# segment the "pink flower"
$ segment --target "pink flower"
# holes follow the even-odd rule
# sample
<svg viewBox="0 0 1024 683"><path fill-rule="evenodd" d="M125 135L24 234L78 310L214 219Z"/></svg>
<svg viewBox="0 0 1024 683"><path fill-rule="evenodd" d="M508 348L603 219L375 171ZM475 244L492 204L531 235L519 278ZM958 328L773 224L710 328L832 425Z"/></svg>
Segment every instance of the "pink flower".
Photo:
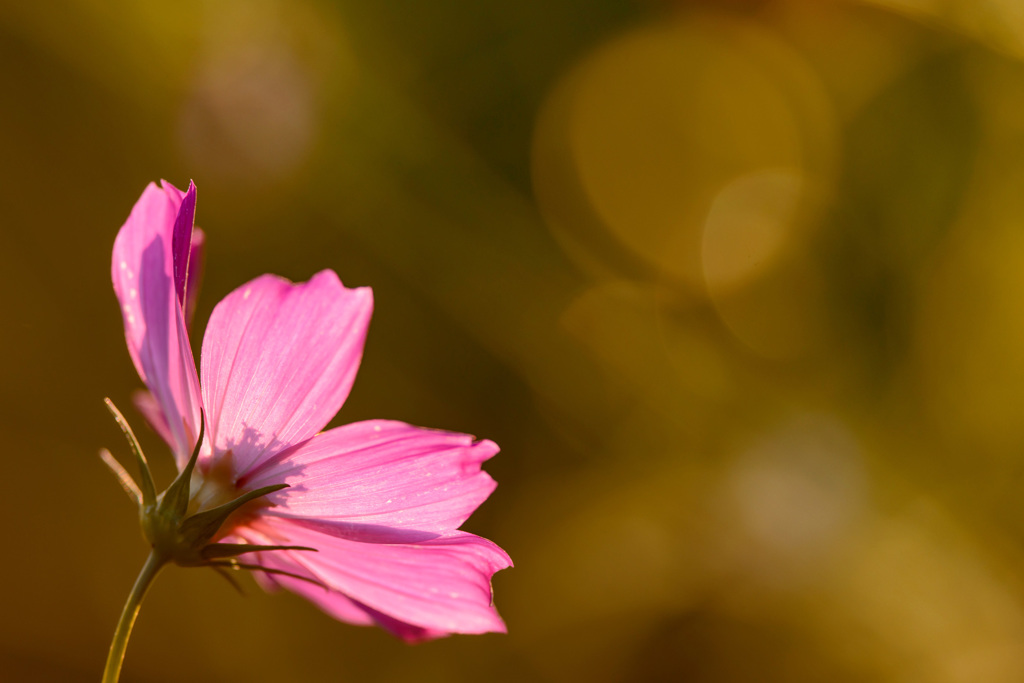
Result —
<svg viewBox="0 0 1024 683"><path fill-rule="evenodd" d="M344 403L358 370L373 304L370 288L346 289L332 270L321 271L306 283L295 284L274 275L262 275L232 292L216 306L206 328L198 377L185 325L195 301L202 234L193 228L196 192L192 184L186 194L167 183L147 187L114 241L112 282L122 310L129 353L150 393L136 403L170 446L180 471L186 471L205 416L205 432L189 484L188 516L214 509L247 493L253 497L231 514L200 549L173 545L182 541L153 541L178 563L236 567L260 566L255 578L267 589L283 587L300 594L337 619L359 625L376 624L411 642L455 633L505 632L505 626L492 603L491 576L512 563L506 553L492 542L458 529L497 486L480 465L499 450L493 442L386 420L370 420L320 432ZM245 563L231 558L247 550L231 544L307 547L250 552Z"/></svg>

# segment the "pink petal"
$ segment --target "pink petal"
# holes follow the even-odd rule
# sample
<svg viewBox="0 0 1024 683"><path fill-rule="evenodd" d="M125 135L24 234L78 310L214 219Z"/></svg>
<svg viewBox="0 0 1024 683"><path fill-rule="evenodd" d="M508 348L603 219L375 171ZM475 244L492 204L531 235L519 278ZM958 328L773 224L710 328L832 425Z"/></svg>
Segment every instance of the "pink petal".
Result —
<svg viewBox="0 0 1024 683"><path fill-rule="evenodd" d="M151 392L144 390L132 392L132 400L135 407L143 416L152 429L173 448L174 443L170 428L159 404Z"/></svg>
<svg viewBox="0 0 1024 683"><path fill-rule="evenodd" d="M338 591L286 576L268 574L257 571L252 575L266 590L268 582L273 589L284 588L308 600L330 616L343 622L361 626L378 625L407 642L421 642L451 635L447 632L423 628L406 623L375 610L353 600ZM279 569L302 575L312 575L303 567L281 554L264 553L260 561L261 565L273 569Z"/></svg>
<svg viewBox="0 0 1024 683"><path fill-rule="evenodd" d="M192 249L192 237L196 200L196 187L191 180L188 189L180 203L173 228L172 237L173 272L176 294L183 308L186 300L186 284L188 280L189 262Z"/></svg>
<svg viewBox="0 0 1024 683"><path fill-rule="evenodd" d="M253 575L255 580L269 593L283 587L313 602L334 618L351 624L367 626L375 623L366 611L343 594L303 580L256 571ZM281 570L316 580L315 575L292 557L309 551L274 551L248 555L246 560L267 568ZM224 538L224 542L246 542L252 544L272 545L277 541L246 526L235 531L233 537Z"/></svg>
<svg viewBox="0 0 1024 683"><path fill-rule="evenodd" d="M376 623L372 617L356 603L341 593L315 584L286 576L277 575L271 577L278 585L312 602L329 615L340 621L361 626L370 626ZM291 563L283 557L267 557L273 553L262 553L266 559L261 559L261 565L274 569L280 569L300 574L308 573L301 565ZM256 576L268 576L257 571Z"/></svg>
<svg viewBox="0 0 1024 683"><path fill-rule="evenodd" d="M356 602L373 618L377 624L399 638L411 643L422 642L448 636L450 632L434 629L429 629L406 623Z"/></svg>
<svg viewBox="0 0 1024 683"><path fill-rule="evenodd" d="M333 533L330 524L314 524L280 518L260 517L249 526L275 542L315 547L319 552L288 551L288 560L304 567L330 588L396 621L424 629L430 633L409 632L410 636L436 637L445 633L506 632L506 627L492 604L491 578L495 572L513 565L506 553L486 539L458 531L419 542L394 544L355 541ZM324 594L309 590L304 596L322 606L330 604Z"/></svg>
<svg viewBox="0 0 1024 683"><path fill-rule="evenodd" d="M151 182L134 206L128 219L119 232L114 245L112 263L112 278L115 291L121 305L125 326L126 339L130 355L140 375L142 374L139 352L146 330L138 297L140 268L144 250L155 240L166 240L169 249L170 236L180 203L179 192L168 193Z"/></svg>
<svg viewBox="0 0 1024 683"><path fill-rule="evenodd" d="M440 532L456 530L490 494L497 484L480 466L499 451L492 441L476 441L468 435L421 428L395 421L374 420L346 425L317 435L308 441L267 460L238 484L254 489L276 483L288 483L290 488L272 494L268 499L277 505L268 514L344 521L354 523Z"/></svg>
<svg viewBox="0 0 1024 683"><path fill-rule="evenodd" d="M241 476L263 459L314 436L335 415L348 395L358 368L373 306L370 288L346 289L335 274L329 270L318 273L308 283L296 284L275 276L264 275L235 290L217 305L210 318L203 344L201 366L203 398L208 410L209 428L215 452L231 451L235 472Z"/></svg>
<svg viewBox="0 0 1024 683"><path fill-rule="evenodd" d="M449 632L424 628L403 622L353 600L338 591L286 576L268 574L256 571L252 576L266 589L273 590L284 588L308 600L326 613L339 621L362 626L378 625L407 642L421 642L447 636ZM313 576L308 570L281 553L263 553L258 563L272 569L279 569L305 576Z"/></svg>
<svg viewBox="0 0 1024 683"><path fill-rule="evenodd" d="M174 451L180 466L185 463L195 444L200 418L200 391L193 358L181 309L168 272L158 268L163 258L163 243L156 241L146 251L140 274L140 294L142 313L147 330L140 354L144 380L159 404L170 428Z"/></svg>
<svg viewBox="0 0 1024 683"><path fill-rule="evenodd" d="M184 303L186 324L190 326L193 319L205 263L205 234L200 228L194 228L192 233L187 274L187 280L185 288L185 298Z"/></svg>
<svg viewBox="0 0 1024 683"><path fill-rule="evenodd" d="M200 409L198 380L181 310L173 284L171 245L173 227L180 201L180 192L172 187L162 189L150 183L115 239L112 264L112 280L122 309L129 352L141 377L157 401L169 427L172 447L180 465L193 449L198 430Z"/></svg>

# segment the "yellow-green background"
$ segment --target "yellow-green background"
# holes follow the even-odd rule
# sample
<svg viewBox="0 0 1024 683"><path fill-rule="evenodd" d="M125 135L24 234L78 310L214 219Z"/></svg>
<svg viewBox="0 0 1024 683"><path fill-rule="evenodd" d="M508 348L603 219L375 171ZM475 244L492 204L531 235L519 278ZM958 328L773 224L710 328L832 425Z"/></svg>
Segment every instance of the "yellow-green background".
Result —
<svg viewBox="0 0 1024 683"><path fill-rule="evenodd" d="M95 455L101 446L128 451L101 402L107 394L126 409L138 381L127 355L108 270L113 237L148 180L199 186L197 220L210 244L194 344L213 305L231 289L266 271L301 280L329 266L348 284L374 287L376 311L359 380L337 423L381 416L493 438L504 450L487 467L501 485L465 527L506 547L518 566L495 577L496 600L510 633L406 646L380 631L338 624L291 594L265 595L247 578L244 599L210 571L170 569L146 601L128 652L124 681L840 681L1007 682L1024 680L1024 3L1016 0L511 1L311 0L1 2L0 24L0 681L98 681L112 627L145 551L130 505ZM171 464L148 431L144 442L166 482Z"/></svg>

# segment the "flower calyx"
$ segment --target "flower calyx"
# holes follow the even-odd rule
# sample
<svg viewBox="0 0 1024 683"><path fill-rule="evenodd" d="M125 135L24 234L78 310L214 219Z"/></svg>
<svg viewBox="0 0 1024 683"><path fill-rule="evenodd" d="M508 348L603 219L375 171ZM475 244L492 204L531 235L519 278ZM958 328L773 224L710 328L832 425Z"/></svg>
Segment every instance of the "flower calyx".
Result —
<svg viewBox="0 0 1024 683"><path fill-rule="evenodd" d="M282 550L316 551L315 548L300 546L219 543L214 541L230 516L248 503L289 486L285 483L262 487L242 494L218 506L189 513L192 480L205 432L205 412L201 411L200 432L189 461L164 493L157 494L153 478L146 458L130 426L109 397L104 402L127 439L141 474L139 484L105 448L100 453L101 459L114 473L122 487L137 505L143 534L157 556L164 561L187 567L209 566L223 573L224 569L252 569L274 574L282 574L321 585L316 579L239 561L237 557L247 553Z"/></svg>

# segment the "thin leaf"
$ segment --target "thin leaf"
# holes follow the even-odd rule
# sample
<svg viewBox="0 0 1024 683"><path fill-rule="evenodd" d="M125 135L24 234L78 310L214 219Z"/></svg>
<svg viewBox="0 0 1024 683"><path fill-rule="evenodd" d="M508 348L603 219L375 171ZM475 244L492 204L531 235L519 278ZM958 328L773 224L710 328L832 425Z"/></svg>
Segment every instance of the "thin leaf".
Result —
<svg viewBox="0 0 1024 683"><path fill-rule="evenodd" d="M246 569L254 571L261 571L269 574L286 576L311 583L327 590L329 590L328 586L319 580L282 570L269 568L260 565L254 564L243 563L232 560L226 561L212 561L206 564L213 567L222 567L233 570Z"/></svg>
<svg viewBox="0 0 1024 683"><path fill-rule="evenodd" d="M108 409L123 432L136 458L141 474L141 480L140 493L143 506L149 507L156 503L156 489L147 460L129 424L114 404L108 397L104 401Z"/></svg>
<svg viewBox="0 0 1024 683"><path fill-rule="evenodd" d="M278 490L289 487L287 484L277 484L250 491L229 502L208 510L194 514L185 520L180 527L182 536L195 545L200 545L211 539L217 532L230 514L248 502Z"/></svg>
<svg viewBox="0 0 1024 683"><path fill-rule="evenodd" d="M174 516L180 519L187 510L190 494L191 477L202 445L205 432L205 413L201 408L201 417L200 432L194 449L189 461L165 492L160 508L165 512L169 510Z"/></svg>
<svg viewBox="0 0 1024 683"><path fill-rule="evenodd" d="M240 584L222 567L212 565L209 567L231 584L240 595L244 596L246 595Z"/></svg>
<svg viewBox="0 0 1024 683"><path fill-rule="evenodd" d="M99 453L100 457L107 466L114 474L122 487L129 496L137 505L141 506L143 502L142 494L138 486L128 473L107 449L101 449Z"/></svg>
<svg viewBox="0 0 1024 683"><path fill-rule="evenodd" d="M300 546L276 545L235 544L227 543L218 543L206 546L202 549L201 554L204 558L209 560L232 557L252 552L283 550L296 550L317 552L316 548Z"/></svg>

